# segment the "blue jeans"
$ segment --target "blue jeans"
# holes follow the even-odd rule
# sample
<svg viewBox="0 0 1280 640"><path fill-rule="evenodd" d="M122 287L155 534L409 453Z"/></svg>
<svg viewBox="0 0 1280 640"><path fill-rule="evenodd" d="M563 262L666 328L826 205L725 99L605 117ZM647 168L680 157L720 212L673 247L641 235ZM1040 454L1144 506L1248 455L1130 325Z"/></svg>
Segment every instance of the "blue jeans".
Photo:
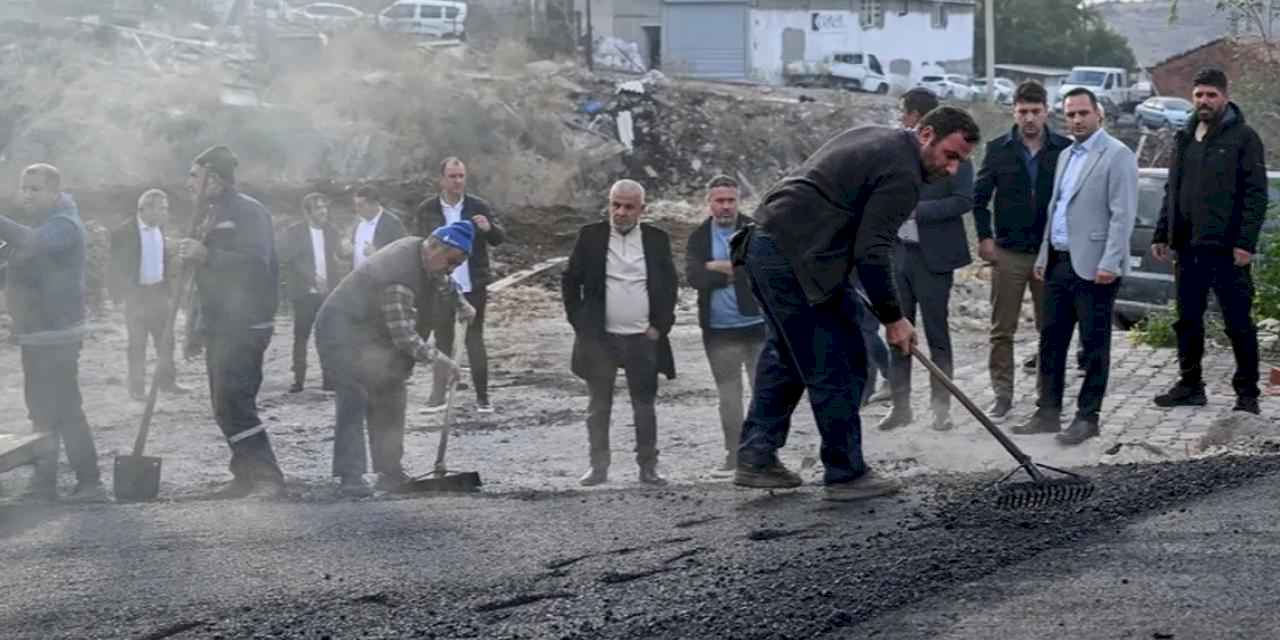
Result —
<svg viewBox="0 0 1280 640"><path fill-rule="evenodd" d="M855 320L861 309L850 283L819 305L810 306L790 265L769 235L758 231L751 237L746 260L754 294L767 321L767 339L757 367L755 392L744 424L739 453L740 464L767 465L777 462L777 450L785 445L792 414L806 389L822 440L820 455L828 484L852 481L868 471L862 454L859 404L867 374L867 358L862 336Z"/></svg>

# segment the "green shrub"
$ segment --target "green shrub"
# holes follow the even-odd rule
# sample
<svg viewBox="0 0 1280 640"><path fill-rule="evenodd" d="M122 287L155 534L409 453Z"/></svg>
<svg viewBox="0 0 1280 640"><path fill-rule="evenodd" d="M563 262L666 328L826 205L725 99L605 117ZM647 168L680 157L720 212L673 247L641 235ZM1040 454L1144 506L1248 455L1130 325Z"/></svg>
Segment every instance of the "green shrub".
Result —
<svg viewBox="0 0 1280 640"><path fill-rule="evenodd" d="M1149 346L1155 348L1171 348L1176 346L1176 337L1173 326L1176 319L1176 313L1172 307L1155 312L1150 313L1130 330L1131 337L1135 343Z"/></svg>
<svg viewBox="0 0 1280 640"><path fill-rule="evenodd" d="M1257 317L1280 319L1280 231L1271 231L1263 234L1260 241L1261 249L1260 259L1254 270L1255 290L1254 312ZM1267 219L1274 219L1280 216L1280 202L1273 202L1268 210Z"/></svg>

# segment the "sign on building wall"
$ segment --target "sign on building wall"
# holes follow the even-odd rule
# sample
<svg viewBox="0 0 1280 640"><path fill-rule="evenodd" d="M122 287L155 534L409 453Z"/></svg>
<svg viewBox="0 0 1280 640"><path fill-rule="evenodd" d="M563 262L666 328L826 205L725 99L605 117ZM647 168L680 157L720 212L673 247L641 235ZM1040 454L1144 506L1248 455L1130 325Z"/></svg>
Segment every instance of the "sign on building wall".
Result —
<svg viewBox="0 0 1280 640"><path fill-rule="evenodd" d="M811 31L821 33L842 33L846 31L851 14L844 12L833 12L815 11L810 13L810 24Z"/></svg>

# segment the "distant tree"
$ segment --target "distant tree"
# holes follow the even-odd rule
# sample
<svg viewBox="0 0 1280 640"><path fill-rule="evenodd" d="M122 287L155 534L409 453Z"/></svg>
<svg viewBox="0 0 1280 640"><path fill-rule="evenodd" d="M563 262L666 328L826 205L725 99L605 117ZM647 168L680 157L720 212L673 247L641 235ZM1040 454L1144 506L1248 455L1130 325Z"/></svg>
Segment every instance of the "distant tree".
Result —
<svg viewBox="0 0 1280 640"><path fill-rule="evenodd" d="M1136 67L1136 59L1125 38L1109 29L1098 13L1077 0L982 0L978 6L975 22L974 57L976 70L985 68L985 50L984 13L990 3L994 1L996 46L995 58L998 63L1017 63L1069 68L1078 65L1111 66L1132 69Z"/></svg>

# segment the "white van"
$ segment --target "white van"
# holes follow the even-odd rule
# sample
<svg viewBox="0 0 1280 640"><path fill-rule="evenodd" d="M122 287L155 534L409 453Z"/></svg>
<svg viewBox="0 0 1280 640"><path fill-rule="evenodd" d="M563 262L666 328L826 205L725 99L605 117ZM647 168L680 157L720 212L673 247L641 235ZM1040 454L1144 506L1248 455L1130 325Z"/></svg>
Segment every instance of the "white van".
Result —
<svg viewBox="0 0 1280 640"><path fill-rule="evenodd" d="M454 38L465 39L465 22L467 14L467 5L462 2L442 0L399 0L378 14L377 20L380 28L385 31L443 38Z"/></svg>

